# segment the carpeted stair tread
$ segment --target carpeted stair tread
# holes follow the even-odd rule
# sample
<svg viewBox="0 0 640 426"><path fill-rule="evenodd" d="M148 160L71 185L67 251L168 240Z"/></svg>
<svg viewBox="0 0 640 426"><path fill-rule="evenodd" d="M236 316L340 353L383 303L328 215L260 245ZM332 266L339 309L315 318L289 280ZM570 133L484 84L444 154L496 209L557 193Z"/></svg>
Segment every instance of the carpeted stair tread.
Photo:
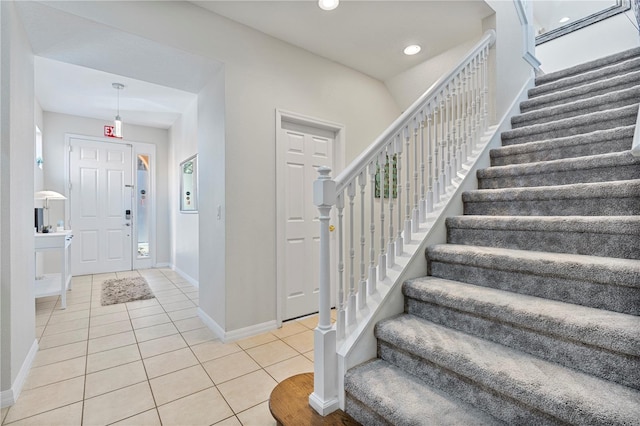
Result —
<svg viewBox="0 0 640 426"><path fill-rule="evenodd" d="M634 315L640 315L640 261L635 259L625 259L565 253L554 253L542 251L513 249L498 247L485 247L477 245L440 244L428 248L425 253L428 259L428 271L431 276L457 281L586 306ZM524 236L526 243L531 244L532 239L543 232L525 231ZM495 238L501 231L489 230L485 231ZM606 241L615 240L605 234L602 239ZM558 249L567 249L560 243ZM630 243L636 240L632 237Z"/></svg>
<svg viewBox="0 0 640 426"><path fill-rule="evenodd" d="M640 216L497 216L466 215L446 218L447 243L514 249L588 255L604 257L616 257L626 259L640 259Z"/></svg>
<svg viewBox="0 0 640 426"><path fill-rule="evenodd" d="M634 157L630 151L604 154L567 159L562 159L515 165L496 166L476 171L480 189L561 185L625 180L640 179L640 157Z"/></svg>
<svg viewBox="0 0 640 426"><path fill-rule="evenodd" d="M570 70L564 70L536 78L536 86L528 91L528 95L530 99L545 93L582 85L592 81L597 81L612 76L625 74L640 69L640 58L637 54L627 57L619 57L620 60L599 66L593 67L586 66L580 70L574 69L572 75ZM553 74L561 77L551 80L549 80Z"/></svg>
<svg viewBox="0 0 640 426"><path fill-rule="evenodd" d="M516 129L506 131L501 134L503 145L510 145L527 142L541 141L541 140L564 137L589 133L599 130L604 130L624 126L635 125L638 109L638 104L602 111L600 111L569 118L521 127Z"/></svg>
<svg viewBox="0 0 640 426"><path fill-rule="evenodd" d="M464 214L477 215L551 215L555 216L572 215L598 216L617 215L640 215L640 180L631 180L604 182L584 183L516 188L485 189L466 191L461 195L464 205Z"/></svg>
<svg viewBox="0 0 640 426"><path fill-rule="evenodd" d="M498 420L467 404L430 387L416 377L381 359L377 359L360 365L348 371L345 378L345 390L348 398L354 398L368 407L390 424L395 425L415 425L419 424L448 425L452 426L470 424L485 425L493 425L504 424ZM352 416L358 420L362 418L357 413L349 412Z"/></svg>
<svg viewBox="0 0 640 426"><path fill-rule="evenodd" d="M640 71L637 70L623 75L617 75L601 80L590 82L581 86L574 87L563 90L556 91L527 100L520 103L520 109L522 113L533 111L548 107L560 105L595 96L629 88L640 84Z"/></svg>
<svg viewBox="0 0 640 426"><path fill-rule="evenodd" d="M405 282L403 288L404 295L410 298L446 306L460 311L469 312L477 316L490 317L496 320L539 332L552 334L562 339L567 339L634 356L640 355L640 317L531 296L434 277L422 277Z"/></svg>
<svg viewBox="0 0 640 426"><path fill-rule="evenodd" d="M376 337L384 344L398 348L402 348L402 352L412 354L464 378L485 392L493 392L549 415L563 422L579 424L636 424L640 416L640 392L627 387L572 370L507 347L429 322L414 316L405 314L376 324Z"/></svg>
<svg viewBox="0 0 640 426"><path fill-rule="evenodd" d="M632 125L597 131L586 134L506 146L490 150L492 166L499 166L528 163L539 161L547 161L568 158L576 158L584 156L604 154L614 152L619 152L631 149L635 126Z"/></svg>
<svg viewBox="0 0 640 426"><path fill-rule="evenodd" d="M640 84L633 87L617 90L598 95L593 95L585 99L581 99L554 106L538 109L520 114L511 118L512 128L519 128L529 125L543 123L549 120L557 121L558 120L584 115L589 113L619 108L630 105L637 105L640 98Z"/></svg>

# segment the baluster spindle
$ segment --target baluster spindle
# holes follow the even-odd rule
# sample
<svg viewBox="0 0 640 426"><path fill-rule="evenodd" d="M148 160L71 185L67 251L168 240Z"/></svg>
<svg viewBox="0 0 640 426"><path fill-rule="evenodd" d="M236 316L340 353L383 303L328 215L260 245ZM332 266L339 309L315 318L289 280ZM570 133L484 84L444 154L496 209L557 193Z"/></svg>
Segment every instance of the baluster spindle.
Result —
<svg viewBox="0 0 640 426"><path fill-rule="evenodd" d="M402 221L403 217L402 212L402 184L401 186L402 178L402 159L403 145L402 134L397 134L395 141L395 150L397 157L396 161L397 173L397 191L398 199L397 203L398 225L398 233L396 239L396 255L398 256L402 255L404 248L404 243L402 233Z"/></svg>
<svg viewBox="0 0 640 426"><path fill-rule="evenodd" d="M465 68L465 79L466 83L465 100L465 121L464 119L466 145L467 155L471 156L473 149L473 137L471 131L471 107L470 96L472 89L471 77L471 73L470 62Z"/></svg>
<svg viewBox="0 0 640 426"><path fill-rule="evenodd" d="M394 193L396 193L397 183L397 169L394 171L394 165L397 160L395 153L395 143L397 139L397 136L393 138L393 143L388 146L389 153L388 158L389 170L388 168L389 190L389 235L387 253L387 267L392 268L395 263L395 250L394 217Z"/></svg>
<svg viewBox="0 0 640 426"><path fill-rule="evenodd" d="M435 118L436 108L433 108L433 112L429 112L427 115L427 162L428 166L427 171L427 183L428 187L426 199L426 209L427 213L433 212L434 205L433 176L433 148L432 144L433 140L432 136L433 128L432 130L432 113ZM431 105L428 110L430 111ZM427 216L425 213L425 218Z"/></svg>
<svg viewBox="0 0 640 426"><path fill-rule="evenodd" d="M384 224L385 220L385 199L386 179L385 181L386 174L386 170L388 159L386 148L378 155L379 177L380 214L380 250L378 262L378 276L379 280L384 280L386 277L386 251L385 228Z"/></svg>
<svg viewBox="0 0 640 426"><path fill-rule="evenodd" d="M351 181L347 187L347 195L349 199L349 255L350 259L349 270L349 285L348 314L347 319L350 326L356 322L356 297L355 274L355 255L354 232L355 234L354 225L354 208L355 186L355 181Z"/></svg>
<svg viewBox="0 0 640 426"><path fill-rule="evenodd" d="M462 169L462 165L465 161L462 156L462 145L459 122L460 122L460 95L461 91L460 84L460 75L458 74L454 79L453 83L455 99L453 105L454 112L452 121L454 140L454 145L456 152L455 159L456 157L456 169L459 173Z"/></svg>
<svg viewBox="0 0 640 426"><path fill-rule="evenodd" d="M377 271L375 263L376 252L375 251L375 188L376 162L375 160L369 164L369 169L371 189L370 206L371 211L370 222L370 260L369 269L368 286L367 284L369 294L374 294L377 287Z"/></svg>
<svg viewBox="0 0 640 426"><path fill-rule="evenodd" d="M422 113L421 127L420 132L420 200L419 204L420 222L422 223L426 221L427 211L425 175L425 133L426 121L428 120L429 112L426 108Z"/></svg>
<svg viewBox="0 0 640 426"><path fill-rule="evenodd" d="M464 128L465 107L464 102L465 91L466 84L465 86L466 77L464 74L464 69L460 71L459 80L459 85L458 108L459 114L458 121L458 125L460 141L461 157L461 161L464 165L468 160L468 155L466 147L466 136Z"/></svg>
<svg viewBox="0 0 640 426"><path fill-rule="evenodd" d="M480 52L476 58L476 77L477 81L476 88L476 114L475 118L476 122L476 138L478 144L481 136L481 119L482 115L481 108L481 93L482 89L481 62L481 55Z"/></svg>
<svg viewBox="0 0 640 426"><path fill-rule="evenodd" d="M444 122L446 113L445 108L445 101L446 97L443 92L441 99L440 108L440 158L439 179L440 187L439 189L440 195L445 195L447 187L446 164L446 155L447 157L445 142L446 144L446 137L444 129Z"/></svg>
<svg viewBox="0 0 640 426"><path fill-rule="evenodd" d="M420 124L416 116L413 120L413 155L414 159L413 170L414 183L413 196L412 225L412 232L416 234L419 230L419 189L418 182L419 178L418 161L418 136Z"/></svg>
<svg viewBox="0 0 640 426"><path fill-rule="evenodd" d="M488 98L489 87L488 86L488 68L489 50L488 46L483 49L483 104L483 131L486 131L488 128L489 111Z"/></svg>
<svg viewBox="0 0 640 426"><path fill-rule="evenodd" d="M366 172L362 171L358 177L358 181L360 188L360 232L360 281L357 295L358 297L357 304L359 309L362 309L366 307L367 295L367 287L365 259L366 259L366 251L365 247L366 243L365 222L365 204Z"/></svg>
<svg viewBox="0 0 640 426"><path fill-rule="evenodd" d="M345 335L345 297L344 274L344 247L343 228L344 194L338 194L336 200L336 206L338 214L338 306L337 329L337 339L343 339Z"/></svg>
<svg viewBox="0 0 640 426"><path fill-rule="evenodd" d="M411 214L410 177L410 131L407 125L404 130L405 134L406 148L405 164L406 168L406 178L405 182L406 190L405 213L404 230L404 234L405 242L410 243L412 238L411 231L412 233L411 222Z"/></svg>
<svg viewBox="0 0 640 426"><path fill-rule="evenodd" d="M433 124L434 130L433 146L434 156L434 161L432 169L433 171L433 185L434 201L434 205L440 202L440 194L441 196L440 187L439 173L440 167L439 159L438 120L439 109L438 98L435 99L434 114Z"/></svg>

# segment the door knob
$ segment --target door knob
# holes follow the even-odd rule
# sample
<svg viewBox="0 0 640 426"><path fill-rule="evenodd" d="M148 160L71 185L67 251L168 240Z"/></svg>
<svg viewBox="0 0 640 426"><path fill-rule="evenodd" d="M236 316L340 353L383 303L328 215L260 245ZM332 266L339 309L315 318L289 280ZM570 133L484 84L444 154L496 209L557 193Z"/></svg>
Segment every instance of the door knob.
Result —
<svg viewBox="0 0 640 426"><path fill-rule="evenodd" d="M335 230L335 226L334 225L330 225L329 227L329 231L332 232Z"/></svg>

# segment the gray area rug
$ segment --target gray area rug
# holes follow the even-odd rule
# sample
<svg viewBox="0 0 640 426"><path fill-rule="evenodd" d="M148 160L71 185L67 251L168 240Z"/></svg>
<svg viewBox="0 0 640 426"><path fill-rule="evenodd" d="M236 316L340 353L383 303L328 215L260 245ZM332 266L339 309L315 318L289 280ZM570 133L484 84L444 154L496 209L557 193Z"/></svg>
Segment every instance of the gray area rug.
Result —
<svg viewBox="0 0 640 426"><path fill-rule="evenodd" d="M154 294L149 287L146 281L143 277L112 279L104 281L102 285L101 304L103 306L129 302L139 300L143 300L155 298Z"/></svg>

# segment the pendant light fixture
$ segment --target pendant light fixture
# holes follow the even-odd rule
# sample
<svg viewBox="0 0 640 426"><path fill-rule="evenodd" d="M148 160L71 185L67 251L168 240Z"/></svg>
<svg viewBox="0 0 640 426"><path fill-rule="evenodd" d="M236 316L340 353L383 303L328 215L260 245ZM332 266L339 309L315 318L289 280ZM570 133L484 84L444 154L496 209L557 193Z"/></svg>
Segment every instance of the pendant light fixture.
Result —
<svg viewBox="0 0 640 426"><path fill-rule="evenodd" d="M112 87L117 90L117 114L114 121L114 136L118 138L122 138L122 122L121 118L119 114L119 96L120 90L124 89L124 85L120 83L112 83Z"/></svg>

